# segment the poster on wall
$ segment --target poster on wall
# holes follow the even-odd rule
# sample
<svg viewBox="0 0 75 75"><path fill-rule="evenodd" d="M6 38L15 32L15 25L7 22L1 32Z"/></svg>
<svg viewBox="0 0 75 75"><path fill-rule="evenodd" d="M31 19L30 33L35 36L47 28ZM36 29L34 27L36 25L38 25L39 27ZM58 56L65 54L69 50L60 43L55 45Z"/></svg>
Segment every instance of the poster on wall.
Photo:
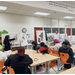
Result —
<svg viewBox="0 0 75 75"><path fill-rule="evenodd" d="M52 42L53 44L54 40L54 34L48 33L47 34L48 42Z"/></svg>
<svg viewBox="0 0 75 75"><path fill-rule="evenodd" d="M75 44L75 36L68 36L68 39L70 43Z"/></svg>
<svg viewBox="0 0 75 75"><path fill-rule="evenodd" d="M75 36L72 36L73 40L73 42L71 43L75 44Z"/></svg>
<svg viewBox="0 0 75 75"><path fill-rule="evenodd" d="M43 31L39 30L41 31L36 31L37 35L36 34L37 38L37 43L40 44L42 42L46 43L45 35L45 31Z"/></svg>
<svg viewBox="0 0 75 75"><path fill-rule="evenodd" d="M27 45L31 45L33 40L34 40L33 37L33 35L31 34L26 34L27 44Z"/></svg>
<svg viewBox="0 0 75 75"><path fill-rule="evenodd" d="M19 37L21 37L21 46L26 46L27 45L27 41L26 36L27 35L23 34Z"/></svg>
<svg viewBox="0 0 75 75"><path fill-rule="evenodd" d="M59 41L62 42L66 39L68 39L67 34L59 34Z"/></svg>

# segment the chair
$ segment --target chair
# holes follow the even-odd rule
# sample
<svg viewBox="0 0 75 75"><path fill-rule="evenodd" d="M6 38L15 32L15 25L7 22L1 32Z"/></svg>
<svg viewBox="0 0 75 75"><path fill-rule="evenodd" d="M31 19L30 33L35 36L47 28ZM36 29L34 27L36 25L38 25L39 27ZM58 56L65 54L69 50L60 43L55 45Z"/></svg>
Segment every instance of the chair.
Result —
<svg viewBox="0 0 75 75"><path fill-rule="evenodd" d="M70 44L70 47L72 47L72 44Z"/></svg>
<svg viewBox="0 0 75 75"><path fill-rule="evenodd" d="M8 67L9 73L10 74L15 74L14 70L12 68Z"/></svg>
<svg viewBox="0 0 75 75"><path fill-rule="evenodd" d="M72 64L74 67L74 62L72 63L67 63L67 61L69 58L69 54L60 52L60 57L63 64ZM63 67L65 66L61 67L62 70Z"/></svg>
<svg viewBox="0 0 75 75"><path fill-rule="evenodd" d="M0 61L0 73L4 73L7 69L4 71L2 71L2 69L4 65L4 61Z"/></svg>
<svg viewBox="0 0 75 75"><path fill-rule="evenodd" d="M59 55L58 50L52 50L52 54L53 52L54 56L58 56L59 58Z"/></svg>
<svg viewBox="0 0 75 75"><path fill-rule="evenodd" d="M69 54L60 52L60 55L62 63L66 64L70 64L71 63L67 63L68 57L69 59Z"/></svg>
<svg viewBox="0 0 75 75"><path fill-rule="evenodd" d="M59 55L58 50L53 50L48 54L59 57Z"/></svg>
<svg viewBox="0 0 75 75"><path fill-rule="evenodd" d="M48 50L48 54L51 53L51 49L49 47Z"/></svg>
<svg viewBox="0 0 75 75"><path fill-rule="evenodd" d="M57 73L54 69L53 67L57 66L56 65L56 60L54 60L49 63L49 68L51 68ZM46 63L47 66L46 67L48 68L48 63ZM44 65L43 63L43 67L45 67L45 63Z"/></svg>

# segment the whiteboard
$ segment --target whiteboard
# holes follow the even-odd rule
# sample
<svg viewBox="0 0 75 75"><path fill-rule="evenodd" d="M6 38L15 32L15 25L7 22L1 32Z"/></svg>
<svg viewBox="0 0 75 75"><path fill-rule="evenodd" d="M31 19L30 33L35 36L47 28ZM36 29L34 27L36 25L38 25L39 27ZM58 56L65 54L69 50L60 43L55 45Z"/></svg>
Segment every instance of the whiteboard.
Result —
<svg viewBox="0 0 75 75"><path fill-rule="evenodd" d="M12 47L16 47L23 46L31 45L32 41L31 43L31 39L33 42L33 36L30 34L28 34L29 38L28 36L27 38L27 34L3 34L1 35L2 39L2 45L4 46L3 42L6 35L9 35L10 37L10 39L15 38L15 36L17 36L17 40L11 41L12 45Z"/></svg>
<svg viewBox="0 0 75 75"><path fill-rule="evenodd" d="M17 37L17 40L15 40L11 41L12 45L12 47L19 47L20 46L21 38L17 36L20 35L22 34L3 34L1 35L2 39L2 44L4 47L3 41L4 43L5 36L8 35L10 36L10 39L15 38L16 35Z"/></svg>

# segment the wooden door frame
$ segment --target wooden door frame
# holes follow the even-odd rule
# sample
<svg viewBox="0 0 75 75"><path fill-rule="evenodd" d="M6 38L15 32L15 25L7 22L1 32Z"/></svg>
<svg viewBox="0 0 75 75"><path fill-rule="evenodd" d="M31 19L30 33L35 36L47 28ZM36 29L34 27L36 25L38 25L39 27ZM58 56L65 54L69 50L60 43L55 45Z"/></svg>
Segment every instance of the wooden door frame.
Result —
<svg viewBox="0 0 75 75"><path fill-rule="evenodd" d="M43 30L43 28L41 27L34 27L34 39L36 42L37 44L37 41L36 30Z"/></svg>

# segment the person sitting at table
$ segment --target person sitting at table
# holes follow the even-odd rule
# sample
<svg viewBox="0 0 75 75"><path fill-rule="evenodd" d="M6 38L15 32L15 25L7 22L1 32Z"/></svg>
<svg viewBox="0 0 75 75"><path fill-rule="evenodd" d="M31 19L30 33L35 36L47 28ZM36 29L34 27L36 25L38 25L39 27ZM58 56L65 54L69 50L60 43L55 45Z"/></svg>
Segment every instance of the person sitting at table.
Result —
<svg viewBox="0 0 75 75"><path fill-rule="evenodd" d="M69 43L68 39L63 40L68 42L68 46L70 46L70 41ZM62 46L64 43L63 41Z"/></svg>
<svg viewBox="0 0 75 75"><path fill-rule="evenodd" d="M34 41L32 43L33 48L32 46L32 49L37 51L37 53L40 48L38 44ZM42 65L37 65L36 68L38 71L39 67L42 67Z"/></svg>
<svg viewBox="0 0 75 75"><path fill-rule="evenodd" d="M34 50L38 51L40 47L39 46L34 40L32 43L33 48L32 46L33 51Z"/></svg>
<svg viewBox="0 0 75 75"><path fill-rule="evenodd" d="M62 45L58 39L54 39L55 47L54 45L54 50L59 50L59 49Z"/></svg>
<svg viewBox="0 0 75 75"><path fill-rule="evenodd" d="M73 51L68 45L68 41L64 41L63 44L63 46L59 48L59 55L60 53L60 52L69 54L69 60L68 58L67 63L72 63L74 59L74 55ZM69 68L71 68L71 64L64 64L64 67L68 69Z"/></svg>
<svg viewBox="0 0 75 75"><path fill-rule="evenodd" d="M1 44L0 47L0 61L3 61L1 60L6 61L7 57L4 53L5 52L2 52L3 47L2 46Z"/></svg>
<svg viewBox="0 0 75 75"><path fill-rule="evenodd" d="M27 67L34 62L33 61L29 56L30 55L25 54L25 50L24 47L19 47L17 51L17 54L12 55L9 57L8 58L5 62L4 65L7 66L11 66L11 68L13 68L15 72L15 74L31 74L31 72L29 68Z"/></svg>
<svg viewBox="0 0 75 75"><path fill-rule="evenodd" d="M44 54L47 53L48 55L48 49L47 44L46 46L44 42L41 42L40 45L39 53L40 52Z"/></svg>

